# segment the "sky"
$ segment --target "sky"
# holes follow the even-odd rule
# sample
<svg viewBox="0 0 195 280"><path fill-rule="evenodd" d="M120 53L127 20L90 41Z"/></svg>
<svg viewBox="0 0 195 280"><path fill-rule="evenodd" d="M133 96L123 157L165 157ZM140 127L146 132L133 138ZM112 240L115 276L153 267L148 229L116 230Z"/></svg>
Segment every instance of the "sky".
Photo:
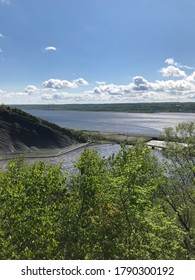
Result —
<svg viewBox="0 0 195 280"><path fill-rule="evenodd" d="M190 101L195 103L195 38L194 34L195 18L195 0L189 0L0 0L0 104L42 104L57 103L61 104L78 103L121 103Z"/></svg>

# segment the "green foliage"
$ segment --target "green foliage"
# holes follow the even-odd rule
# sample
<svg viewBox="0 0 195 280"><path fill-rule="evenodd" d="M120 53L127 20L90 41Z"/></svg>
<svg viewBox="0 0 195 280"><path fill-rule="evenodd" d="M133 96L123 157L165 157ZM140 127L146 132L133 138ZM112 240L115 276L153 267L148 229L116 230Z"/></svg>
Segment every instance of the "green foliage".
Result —
<svg viewBox="0 0 195 280"><path fill-rule="evenodd" d="M170 161L162 166L149 149L142 144L138 144L132 147L123 146L118 154L108 159L101 158L96 151L85 149L76 164L76 171L74 175L63 174L60 165L49 165L41 162L30 165L21 160L10 162L6 171L0 171L0 259L191 259L195 259L194 244L195 227L194 216L194 202L195 198L194 185L194 174L193 133L185 133L178 130L174 137L182 134L182 143L188 142L188 146L178 146L179 150L168 147L166 151ZM181 153L176 158L174 153ZM174 131L166 135L172 136ZM191 150L183 152L183 148ZM192 127L186 127L183 131ZM178 158L178 163L174 160Z"/></svg>
<svg viewBox="0 0 195 280"><path fill-rule="evenodd" d="M184 230L186 235L184 241L184 247L187 251L190 259L195 257L195 215L194 217L195 209L195 123L183 123L174 128L167 128L164 132L163 137L167 142L167 147L164 152L164 154L169 161L166 165L167 173L170 175L166 178L166 182L161 188L162 195L165 199L165 206L170 215L176 216L177 220L177 224Z"/></svg>
<svg viewBox="0 0 195 280"><path fill-rule="evenodd" d="M42 162L35 164L31 166L27 166L23 161L10 162L7 172L1 172L0 177L0 203L1 207L0 212L0 217L1 233L2 237L0 241L1 246L0 255L0 259L46 259L56 257L58 244L56 237L59 231L57 226L58 222L58 198L60 194L60 190L65 181L61 174L61 168L58 166L46 165Z"/></svg>
<svg viewBox="0 0 195 280"><path fill-rule="evenodd" d="M139 145L134 148L130 148L124 147L114 160L113 173L116 180L119 202L122 210L123 218L123 230L120 234L125 234L125 243L124 252L126 249L125 258L130 259L168 259L172 254L172 258L180 258L183 253L179 239L183 235L180 230L177 231L173 221L166 215L157 199L157 191L161 184L163 179L163 175L156 159L151 154L148 148ZM167 234L169 235L171 240L174 240L177 244L178 250L176 253L174 242L170 242L169 246L166 246L167 240Z"/></svg>

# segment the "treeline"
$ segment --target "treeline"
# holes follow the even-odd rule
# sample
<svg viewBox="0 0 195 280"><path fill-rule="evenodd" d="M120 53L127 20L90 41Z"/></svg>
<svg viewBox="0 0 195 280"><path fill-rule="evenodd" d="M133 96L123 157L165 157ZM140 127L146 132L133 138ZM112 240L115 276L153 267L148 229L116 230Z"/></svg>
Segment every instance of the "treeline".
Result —
<svg viewBox="0 0 195 280"><path fill-rule="evenodd" d="M13 106L24 110L31 110L35 109L44 110L67 110L90 111L104 111L121 112L140 113L144 113L167 112L175 112L194 113L195 111L195 102L166 102L162 103L128 103L106 104L56 104L40 105L42 104L36 105L15 105Z"/></svg>
<svg viewBox="0 0 195 280"><path fill-rule="evenodd" d="M121 259L195 259L195 132L195 123L180 124L175 129L167 128L163 135L168 147L163 151L167 161L160 162L147 147L140 143L131 148L123 145L119 153L107 159L100 157L96 151L85 149L76 165L75 174L71 176L63 172L60 165L47 164L40 162L29 165L22 160L10 162L6 171L0 170L0 259Z"/></svg>

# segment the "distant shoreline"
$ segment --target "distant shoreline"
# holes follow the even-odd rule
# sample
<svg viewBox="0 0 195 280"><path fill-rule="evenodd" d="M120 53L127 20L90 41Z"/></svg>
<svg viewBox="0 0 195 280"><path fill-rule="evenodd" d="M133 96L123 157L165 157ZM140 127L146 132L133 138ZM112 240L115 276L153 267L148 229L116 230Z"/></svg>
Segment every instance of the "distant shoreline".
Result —
<svg viewBox="0 0 195 280"><path fill-rule="evenodd" d="M195 113L195 102L160 102L158 103L124 103L102 104L35 104L30 105L25 104L11 105L9 106L14 107L24 110L43 110L66 111L100 111L132 113L188 113Z"/></svg>

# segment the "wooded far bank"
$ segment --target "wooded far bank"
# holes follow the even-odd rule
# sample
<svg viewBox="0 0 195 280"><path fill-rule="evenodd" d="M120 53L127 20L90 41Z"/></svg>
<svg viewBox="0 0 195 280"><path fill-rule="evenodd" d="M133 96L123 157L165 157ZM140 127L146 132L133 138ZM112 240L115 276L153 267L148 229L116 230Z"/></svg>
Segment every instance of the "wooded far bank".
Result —
<svg viewBox="0 0 195 280"><path fill-rule="evenodd" d="M140 113L144 113L167 112L175 112L194 113L195 111L195 102L165 102L163 103L127 103L105 104L41 104L19 105L11 105L13 106L23 110L39 109L42 110L67 110L88 111L106 111L119 112Z"/></svg>

